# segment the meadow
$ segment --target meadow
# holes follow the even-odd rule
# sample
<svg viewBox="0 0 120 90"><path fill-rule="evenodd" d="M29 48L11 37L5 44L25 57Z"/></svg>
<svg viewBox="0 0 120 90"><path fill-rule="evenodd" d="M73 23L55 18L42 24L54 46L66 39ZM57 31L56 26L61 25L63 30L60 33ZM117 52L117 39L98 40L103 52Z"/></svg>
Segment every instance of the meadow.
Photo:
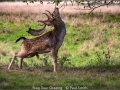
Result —
<svg viewBox="0 0 120 90"><path fill-rule="evenodd" d="M109 6L109 8L103 7L95 10L93 14L88 14L89 11L84 11L74 10L75 6L68 6L62 10L60 10L61 16L66 25L67 35L66 33L65 39L62 46L59 51L58 58L58 73L52 73L53 67L52 57L48 54L44 54L40 55L40 59L37 59L36 57L24 59L23 65L23 69L21 71L18 67L19 61L20 60L16 59L12 67L11 71L7 70L7 67L12 57L13 52L20 50L21 45L22 41L15 43L15 40L24 35L27 38L33 38L36 36L32 36L26 32L30 27L36 29L43 28L36 20L44 20L47 18L42 13L46 10L53 11L55 6L46 4L42 5L38 3L32 4L28 4L20 2L12 3L14 2L1 2L0 5L0 89L20 89L30 90L28 89L35 90L44 90L44 88L55 90L60 90L73 89L77 90L82 89L115 89L115 90L120 88L120 30L120 6ZM53 27L47 27L45 33L53 29Z"/></svg>

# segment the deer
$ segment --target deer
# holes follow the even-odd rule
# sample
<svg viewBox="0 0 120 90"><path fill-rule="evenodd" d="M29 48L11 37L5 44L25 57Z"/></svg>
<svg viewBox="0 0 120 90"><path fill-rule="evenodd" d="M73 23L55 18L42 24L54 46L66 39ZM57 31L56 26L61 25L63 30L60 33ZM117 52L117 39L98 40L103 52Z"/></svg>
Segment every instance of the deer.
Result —
<svg viewBox="0 0 120 90"><path fill-rule="evenodd" d="M48 12L47 10L48 14L46 13L42 13L46 15L48 19L43 21L44 20L38 20L38 22L40 22L44 24L45 25L40 31L40 33L38 34L37 35L37 37L30 39L28 39L24 37L21 37L15 41L18 42L18 41L23 39L22 46L21 45L21 50L17 52L16 51L13 55L13 57L8 67L9 71L10 69L12 64L15 59L16 58L20 58L20 61L19 68L22 69L22 63L24 58L30 58L34 56L38 56L38 54L51 53L51 57L53 58L53 68L54 66L53 72L57 72L57 65L58 51L60 47L61 47L64 40L64 38L66 34L66 29L64 21L61 19L59 11L59 7L58 9L56 6L54 10L52 14L49 10ZM48 26L52 26L54 27L53 30L50 31L45 33L46 34L41 35L41 30L42 30L42 33L45 29L46 25ZM38 31L32 30L31 35L36 35L36 33ZM39 35L40 35L39 37L38 35Z"/></svg>

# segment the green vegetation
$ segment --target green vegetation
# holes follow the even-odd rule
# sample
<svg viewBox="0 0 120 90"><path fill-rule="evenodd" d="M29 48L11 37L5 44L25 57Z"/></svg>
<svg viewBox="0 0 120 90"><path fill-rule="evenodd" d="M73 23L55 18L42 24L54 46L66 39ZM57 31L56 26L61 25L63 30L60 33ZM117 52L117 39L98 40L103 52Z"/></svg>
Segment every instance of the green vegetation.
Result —
<svg viewBox="0 0 120 90"><path fill-rule="evenodd" d="M39 68L25 68L22 70L16 70L8 71L3 69L7 68L3 66L0 68L5 71L0 71L0 88L7 89L26 89L33 90L35 86L40 88L41 86L48 87L52 86L53 87L62 87L63 89L64 90L67 86L70 87L70 86L74 87L78 86L82 88L95 89L114 89L119 89L120 85L119 79L120 77L119 72L118 72L115 70L110 70L104 71L106 70L99 70L101 71L90 69L91 70L84 69L78 68L80 69L75 68L73 69L69 69L65 70L65 69L56 73L50 72L46 72L43 70ZM16 68L18 67L14 67L14 69Z"/></svg>
<svg viewBox="0 0 120 90"><path fill-rule="evenodd" d="M20 60L16 59L12 67L12 70L10 71L7 70L7 67L12 57L12 53L19 50L21 46L22 41L17 43L14 43L16 39L22 36L24 36L28 38L34 38L34 36L32 36L26 32L30 26L31 27L37 29L42 27L36 22L38 19L37 15L41 19L45 17L39 13L34 13L18 12L14 13L6 12L0 12L0 64L1 62L0 69L0 88L7 89L34 89L34 87L39 87L43 86L47 87L52 86L56 86L63 87L64 90L67 86L73 86L86 87L89 89L119 89L120 87L120 79L119 81L120 75L120 54L119 56L120 50L120 14L116 13L117 14L107 13L94 13L93 15L89 15L84 13L62 13L61 16L64 21L65 21L66 25L67 33L63 44L59 51L58 58L59 56L58 63L58 73L53 73L52 70L53 68L52 59L49 54L45 54L41 55L39 61L36 57L24 59L23 68L22 70L18 69L17 64L18 66ZM47 30L45 32L49 31L53 27L47 27Z"/></svg>

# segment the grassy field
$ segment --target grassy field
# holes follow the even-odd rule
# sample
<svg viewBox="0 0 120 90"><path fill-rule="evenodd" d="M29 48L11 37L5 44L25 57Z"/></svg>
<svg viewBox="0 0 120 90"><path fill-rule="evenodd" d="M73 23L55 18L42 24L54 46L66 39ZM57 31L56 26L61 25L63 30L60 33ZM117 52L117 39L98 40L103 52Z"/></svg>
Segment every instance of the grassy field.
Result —
<svg viewBox="0 0 120 90"><path fill-rule="evenodd" d="M40 60L35 57L27 59L24 59L23 68L22 70L18 69L19 60L17 58L12 66L12 70L10 71L7 70L7 67L12 57L12 53L19 50L21 45L22 41L18 43L14 43L17 38L24 36L27 38L35 38L26 32L30 26L31 28L37 29L41 28L40 24L35 21L40 20L44 20L47 18L41 13L47 10L53 11L54 6L50 5L41 5L37 3L28 5L21 3L10 3L4 2L0 4L0 89L20 89L42 90L48 89L53 90L68 90L72 89L76 90L85 89L115 89L115 90L120 88L120 30L120 13L119 6L110 6L107 10L105 6L98 9L91 15L87 14L88 11L82 11L74 10L75 6L69 6L62 10L60 10L62 19L66 24L67 33L63 44L59 51L58 58L59 56L58 63L58 73L52 73L53 68L53 64L52 59L49 54L40 55ZM52 29L52 27L47 27L46 32Z"/></svg>

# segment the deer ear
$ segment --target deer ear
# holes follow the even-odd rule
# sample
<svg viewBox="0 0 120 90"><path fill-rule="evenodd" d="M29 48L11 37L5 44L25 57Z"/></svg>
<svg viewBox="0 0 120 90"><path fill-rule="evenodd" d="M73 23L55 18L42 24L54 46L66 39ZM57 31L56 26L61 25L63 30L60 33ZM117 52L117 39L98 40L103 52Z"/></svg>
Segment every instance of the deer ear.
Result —
<svg viewBox="0 0 120 90"><path fill-rule="evenodd" d="M57 18L62 18L60 17L59 8L56 7L53 12L52 15L53 19L54 17Z"/></svg>

